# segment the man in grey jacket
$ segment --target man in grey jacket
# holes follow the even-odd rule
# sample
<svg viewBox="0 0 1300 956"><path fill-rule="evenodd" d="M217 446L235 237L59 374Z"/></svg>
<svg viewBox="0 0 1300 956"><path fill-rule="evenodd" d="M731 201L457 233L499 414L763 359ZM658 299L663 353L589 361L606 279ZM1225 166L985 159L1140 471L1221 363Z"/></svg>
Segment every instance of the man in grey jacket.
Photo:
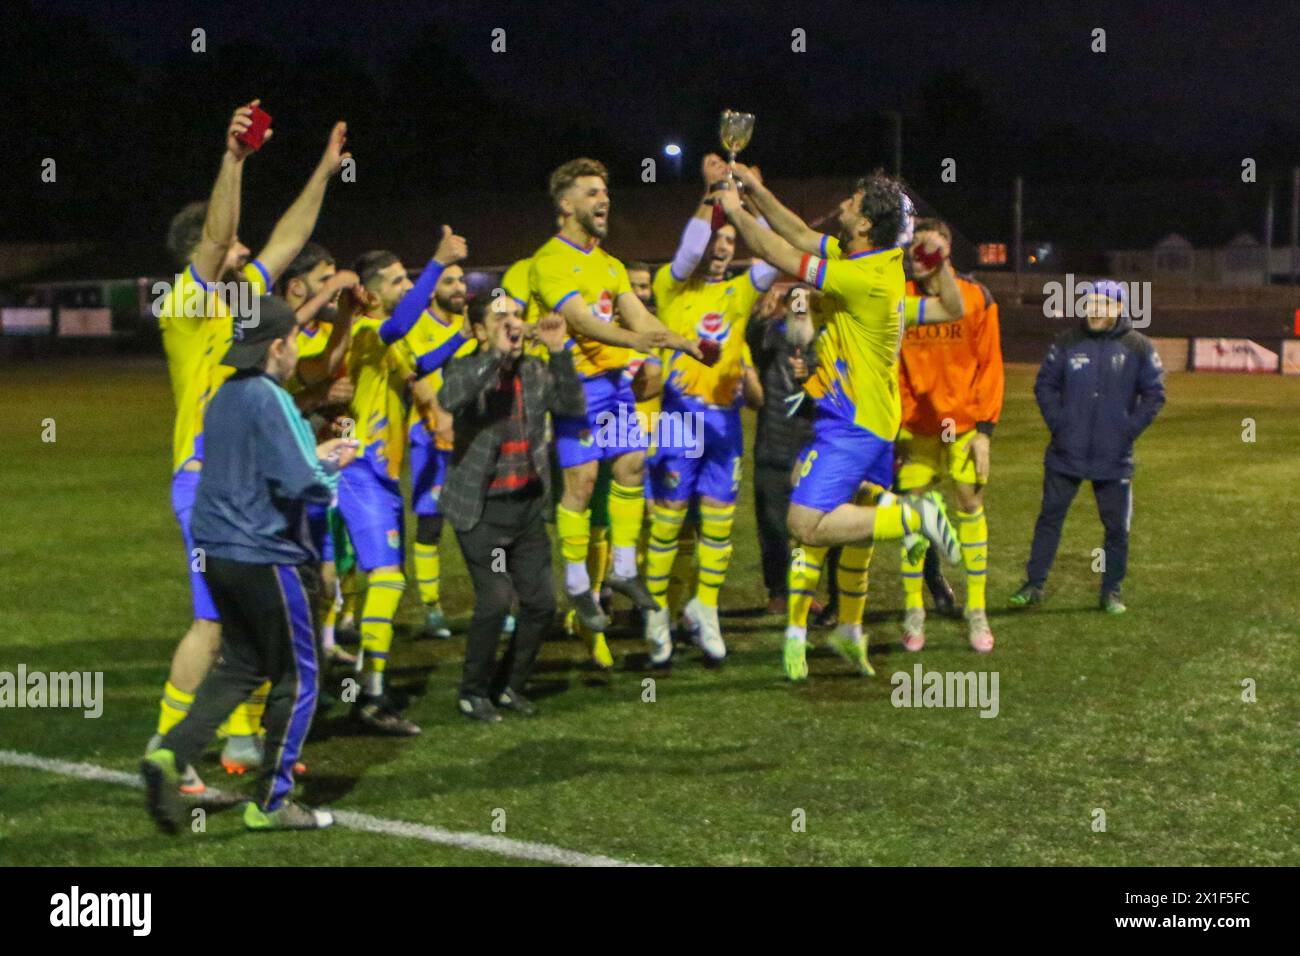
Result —
<svg viewBox="0 0 1300 956"><path fill-rule="evenodd" d="M334 496L338 469L355 458L357 442L338 438L319 445L283 385L297 364L296 321L292 310L283 300L268 296L257 299L250 315L233 317L234 340L221 362L238 370L216 391L204 418L205 465L195 498L191 527L198 557L222 625L220 659L198 689L188 714L141 763L148 809L164 832L178 833L186 816L178 794L179 768L193 764L228 714L265 680L272 683L263 720L267 739L260 798L245 805L244 824L254 830L325 828L333 822L329 812L309 809L291 800L294 769L311 725L317 700L318 670L315 611L319 560L308 525L308 504L329 504Z"/></svg>
<svg viewBox="0 0 1300 956"><path fill-rule="evenodd" d="M551 499L551 478L545 415L580 416L587 412L583 390L566 343L565 321L553 313L542 318L535 325L536 336L549 350L549 362L523 354L524 330L519 304L507 295L471 303L471 319L486 327L486 348L446 365L438 403L453 416L454 446L440 498L440 506L456 533L475 591L475 609L468 629L466 657L457 707L469 718L492 722L501 720L497 705L529 717L537 711L523 693L546 628L555 614L550 541L544 522L545 506ZM507 654L498 668L495 651L514 597L520 602L516 626Z"/></svg>

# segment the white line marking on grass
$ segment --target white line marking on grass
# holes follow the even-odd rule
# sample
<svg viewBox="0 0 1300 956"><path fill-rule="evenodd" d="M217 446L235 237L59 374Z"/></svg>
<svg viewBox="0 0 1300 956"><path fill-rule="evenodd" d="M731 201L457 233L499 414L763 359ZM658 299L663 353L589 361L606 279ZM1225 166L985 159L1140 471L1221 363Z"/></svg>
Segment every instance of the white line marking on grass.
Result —
<svg viewBox="0 0 1300 956"><path fill-rule="evenodd" d="M383 818L357 812L334 810L333 814L337 825L360 831L421 840L426 842L520 859L534 860L555 865L593 867L636 867L645 865L598 855L590 855L542 843L515 840L497 836L447 830L437 827ZM85 763L71 762L0 749L0 765L38 770L63 776L141 789L142 783L138 775ZM223 797L222 792L209 786L204 796L204 800Z"/></svg>

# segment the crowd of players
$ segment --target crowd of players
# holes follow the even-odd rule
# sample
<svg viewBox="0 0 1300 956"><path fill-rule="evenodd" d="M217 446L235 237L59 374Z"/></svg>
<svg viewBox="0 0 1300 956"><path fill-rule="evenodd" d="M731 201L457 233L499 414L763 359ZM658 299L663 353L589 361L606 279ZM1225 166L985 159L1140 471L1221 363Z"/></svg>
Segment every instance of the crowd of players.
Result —
<svg viewBox="0 0 1300 956"><path fill-rule="evenodd" d="M313 629L322 660L352 669L357 684L352 716L366 732L403 737L420 733L384 688L394 617L411 576L424 608L426 632L449 638L440 589L445 474L465 449L439 396L451 364L504 343L543 360L563 348L581 381L586 414L549 416L555 467L554 529L560 540L569 629L583 637L595 665L614 665L605 636L616 594L642 612L650 664L666 667L674 654L674 630L689 635L710 662L728 653L717 609L732 555L735 506L743 472L742 406L759 409L753 482L770 611L786 613L783 667L790 681L806 680L809 620L823 575L834 591L832 647L864 676L873 674L862 624L875 544L901 548L905 590L904 647L918 652L925 643L924 579L941 611L956 607L935 555L965 570L965 623L971 648L987 654L995 644L984 607L988 536L983 497L1004 388L996 306L986 287L957 276L949 260L951 232L940 220L917 219L902 183L878 171L860 180L840 205L830 235L815 231L774 196L756 169L708 156L701 165L705 192L669 264L626 266L604 249L610 206L607 170L595 159L570 160L550 176L558 232L505 272L496 293L469 297L464 269L469 245L447 226L415 282L393 252L365 251L348 270L311 239L329 182L345 162L346 125L338 123L309 182L255 255L238 240L241 171L252 150L241 141L255 103L235 110L211 199L182 209L167 238L180 271L159 313L175 402L173 505L191 562L194 620L175 654L145 766L152 800L160 785L195 794L205 787L187 761L159 770L222 646L220 620L191 512L205 470L205 415L234 368L222 362L251 326L219 283L275 297L293 312L293 359L280 339L271 353L299 418L311 423L331 493L305 506L321 584ZM289 799L300 748L286 741L286 723L306 697L268 680L234 709L222 729L226 770L264 772L268 794L245 817L254 828L311 828L327 822ZM463 684L457 706L470 718L499 721L499 710L536 711L517 686L485 694ZM692 441L664 440L665 429L609 428L611 420L646 424L676 416L701 423ZM535 487L537 472L522 458L517 475L499 470L485 501ZM412 575L407 572L400 478L407 468L416 523ZM508 634L521 625L504 605L484 611L481 599L475 623ZM741 239L754 256L750 268L730 276L732 258ZM339 632L355 624L361 633L355 656L339 645ZM936 485L952 479L953 523ZM269 694L279 727L268 735L263 727Z"/></svg>

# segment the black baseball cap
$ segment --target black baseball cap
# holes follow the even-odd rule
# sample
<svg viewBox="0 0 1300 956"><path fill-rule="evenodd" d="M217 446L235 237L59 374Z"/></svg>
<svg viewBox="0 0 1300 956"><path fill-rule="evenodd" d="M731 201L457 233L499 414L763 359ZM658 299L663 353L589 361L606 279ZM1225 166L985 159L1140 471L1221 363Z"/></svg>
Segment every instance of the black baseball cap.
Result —
<svg viewBox="0 0 1300 956"><path fill-rule="evenodd" d="M270 295L264 295L253 301L249 315L232 317L232 342L221 363L239 369L259 368L263 363L271 343L277 339L286 339L296 331L297 325L295 312L283 299Z"/></svg>

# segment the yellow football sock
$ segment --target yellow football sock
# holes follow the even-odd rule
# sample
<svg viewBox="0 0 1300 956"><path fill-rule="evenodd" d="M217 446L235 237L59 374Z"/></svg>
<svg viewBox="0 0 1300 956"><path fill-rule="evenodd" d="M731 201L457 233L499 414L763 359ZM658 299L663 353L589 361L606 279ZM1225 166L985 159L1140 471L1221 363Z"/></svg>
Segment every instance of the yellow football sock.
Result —
<svg viewBox="0 0 1300 956"><path fill-rule="evenodd" d="M360 596L364 590L364 579L362 574L354 569L348 573L341 585L340 589L343 596L343 602L340 611L340 619L351 623L355 626L356 611Z"/></svg>
<svg viewBox="0 0 1300 956"><path fill-rule="evenodd" d="M669 587L671 572L679 551L679 539L687 513L685 509L675 509L656 504L651 508L651 529L646 558L646 584L649 591L659 602L662 607L667 607L666 597Z"/></svg>
<svg viewBox="0 0 1300 956"><path fill-rule="evenodd" d="M905 609L924 608L923 591L923 571L926 553L922 551L917 561L909 562L907 558L907 548L901 548L902 554L900 571L903 581L905 600Z"/></svg>
<svg viewBox="0 0 1300 956"><path fill-rule="evenodd" d="M260 733L262 718L265 710L270 689L270 682L266 681L261 685L243 702L236 707L218 729L218 736L224 737L233 736L253 736Z"/></svg>
<svg viewBox="0 0 1300 956"><path fill-rule="evenodd" d="M685 604L687 595L693 590L697 575L696 546L697 539L694 524L684 524L678 539L678 548L669 579L665 606L674 614L680 611Z"/></svg>
<svg viewBox="0 0 1300 956"><path fill-rule="evenodd" d="M809 610L818 586L825 557L828 549L824 547L798 546L793 551L788 578L788 626L806 629Z"/></svg>
<svg viewBox="0 0 1300 956"><path fill-rule="evenodd" d="M590 536L587 560L588 573L590 578L592 589L598 596L609 568L610 552L609 531L608 527L593 526L590 531Z"/></svg>
<svg viewBox="0 0 1300 956"><path fill-rule="evenodd" d="M361 622L362 648L364 654L366 670L379 675L384 673L392 641L393 631L393 620L405 587L405 578L401 572L370 572L368 579L368 584ZM367 689L372 694L381 691Z"/></svg>
<svg viewBox="0 0 1300 956"><path fill-rule="evenodd" d="M915 532L920 527L920 518L910 507L905 513L903 506L894 495L886 493L879 498L875 507L873 527L873 541L886 541L901 540L908 532Z"/></svg>
<svg viewBox="0 0 1300 956"><path fill-rule="evenodd" d="M869 566L875 546L846 546L841 550L836 572L838 618L841 624L861 624L867 599L869 575Z"/></svg>
<svg viewBox="0 0 1300 956"><path fill-rule="evenodd" d="M735 512L735 505L715 506L701 503L700 508L700 532L697 548L699 568L699 578L696 595L702 604L714 607L718 606L718 595L727 573L733 551L731 536Z"/></svg>
<svg viewBox="0 0 1300 956"><path fill-rule="evenodd" d="M417 541L414 545L414 565L420 599L423 604L430 606L440 604L440 553L438 544L422 544Z"/></svg>
<svg viewBox="0 0 1300 956"><path fill-rule="evenodd" d="M956 511L958 537L960 541L967 582L967 595L966 602L968 609L981 610L985 608L986 577L988 552L987 525L984 508L980 508L973 512Z"/></svg>
<svg viewBox="0 0 1300 956"><path fill-rule="evenodd" d="M165 735L186 716L194 699L194 693L179 690L168 680L164 687L164 693L160 701L160 709L157 730L159 735Z"/></svg>
<svg viewBox="0 0 1300 956"><path fill-rule="evenodd" d="M645 497L643 485L628 486L611 480L608 508L610 525L610 539L613 550L613 573L621 577L629 577L636 575L636 551L645 512Z"/></svg>
<svg viewBox="0 0 1300 956"><path fill-rule="evenodd" d="M571 511L562 505L556 505L556 531L561 541L561 552L566 564L566 589L570 593L580 593L590 587L590 583L586 565L589 548L591 529L590 519L591 513L590 509L580 512ZM587 581L587 587L579 587L585 577Z"/></svg>

